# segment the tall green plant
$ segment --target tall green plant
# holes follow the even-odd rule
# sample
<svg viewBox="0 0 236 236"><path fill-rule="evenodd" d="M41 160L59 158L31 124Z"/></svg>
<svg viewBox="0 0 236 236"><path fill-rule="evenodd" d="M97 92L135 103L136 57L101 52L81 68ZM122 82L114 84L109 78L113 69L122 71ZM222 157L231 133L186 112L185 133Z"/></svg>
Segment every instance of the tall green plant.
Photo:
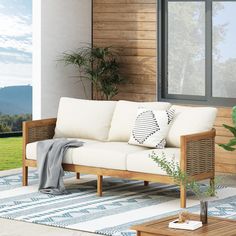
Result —
<svg viewBox="0 0 236 236"><path fill-rule="evenodd" d="M215 183L204 188L202 185L190 177L188 176L186 172L182 171L178 163L173 160L172 161L168 161L163 153L162 156L158 156L154 151L150 156L151 159L156 162L161 169L166 172L167 175L173 179L176 185L180 186L182 185L186 187L186 189L191 191L196 195L199 200L203 200L205 198L215 195Z"/></svg>
<svg viewBox="0 0 236 236"><path fill-rule="evenodd" d="M235 127L231 126L228 125L224 124L223 123L223 127L225 127L227 129L233 134L234 138L230 140L227 144L220 144L218 145L228 151L235 151L236 149L236 105L234 108L233 106L232 113L232 119L234 126Z"/></svg>
<svg viewBox="0 0 236 236"><path fill-rule="evenodd" d="M77 67L79 73L79 77L86 92L85 87L83 81L84 79L88 79L93 85L96 93L96 97L100 97L103 99L109 100L118 93L118 86L122 81L119 71L119 64L117 61L118 56L116 52L110 47L83 47L69 53L63 53L62 58L60 58L60 61L64 62L65 65L73 65Z"/></svg>

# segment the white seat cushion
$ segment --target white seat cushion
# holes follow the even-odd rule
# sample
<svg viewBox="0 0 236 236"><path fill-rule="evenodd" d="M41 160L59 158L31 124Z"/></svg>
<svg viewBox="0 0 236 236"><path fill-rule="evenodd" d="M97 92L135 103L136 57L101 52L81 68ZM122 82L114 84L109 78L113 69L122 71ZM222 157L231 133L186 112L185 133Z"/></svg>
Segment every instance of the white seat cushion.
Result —
<svg viewBox="0 0 236 236"><path fill-rule="evenodd" d="M73 152L73 163L79 165L94 167L108 168L111 169L126 170L126 161L127 155L132 153L136 153L140 151L146 150L148 148L143 147L130 145L124 142L97 142L99 143L94 143L83 147L74 149Z"/></svg>
<svg viewBox="0 0 236 236"><path fill-rule="evenodd" d="M157 163L152 160L149 156L153 151L158 155L162 156L162 153L164 153L167 160L170 161L174 158L175 162L179 163L180 159L180 148L167 148L163 149L152 149L146 150L133 154L129 154L127 157L127 170L130 171L146 173L155 174L166 175L166 173L159 167Z"/></svg>
<svg viewBox="0 0 236 236"><path fill-rule="evenodd" d="M33 160L37 160L37 143L39 142L35 142L27 144L26 149L26 159ZM68 149L63 160L63 163L72 164L73 164L73 159L72 157L73 153L73 149ZM83 141L84 143L85 141L84 146L91 144L92 143L98 142L94 140L80 139L78 139L78 141ZM70 139L69 137L68 139Z"/></svg>
<svg viewBox="0 0 236 236"><path fill-rule="evenodd" d="M135 120L137 112L137 109L140 107L148 108L156 110L166 110L170 108L171 104L162 102L138 102L122 101L118 101L115 108L111 124L108 141L113 141L128 142Z"/></svg>
<svg viewBox="0 0 236 236"><path fill-rule="evenodd" d="M178 106L174 105L170 108L174 110L175 110L175 115L168 133L167 138L167 146L172 147L180 147L180 137L183 135L192 134L211 130L213 127L215 120L217 112L217 109L212 107L196 107Z"/></svg>
<svg viewBox="0 0 236 236"><path fill-rule="evenodd" d="M112 117L116 102L114 101L104 101L84 100L69 98L61 98L58 111L57 122L55 130L55 138L66 138L70 137L75 138L81 138L98 140L105 141L107 140L112 118Z"/></svg>

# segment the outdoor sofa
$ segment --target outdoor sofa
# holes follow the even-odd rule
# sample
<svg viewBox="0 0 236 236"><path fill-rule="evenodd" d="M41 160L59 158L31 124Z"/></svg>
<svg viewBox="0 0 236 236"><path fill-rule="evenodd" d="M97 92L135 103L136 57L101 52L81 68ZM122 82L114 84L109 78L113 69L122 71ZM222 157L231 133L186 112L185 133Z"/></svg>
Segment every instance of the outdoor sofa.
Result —
<svg viewBox="0 0 236 236"><path fill-rule="evenodd" d="M209 107L197 107L177 106L162 102L150 102L108 101L83 100L70 98L61 98L59 106L57 118L23 122L23 186L27 186L28 182L28 167L37 167L37 141L55 138L68 138L77 139L85 142L83 147L71 149L67 151L63 161L63 169L69 171L76 172L79 179L81 173L92 174L97 175L98 179L97 184L97 194L102 197L102 180L103 176L111 176L120 178L142 180L146 186L149 181L169 184L174 183L172 178L166 175L149 156L154 150L157 155L165 154L166 158L170 160L174 159L179 162L181 169L194 179L199 180L209 179L211 184L214 182L215 170L215 131L213 127L217 109ZM132 145L128 144L128 142L136 115L137 109L141 106L149 109L164 110L171 108L175 110L175 115L170 127L167 137L167 146L163 149L158 149ZM186 208L186 190L184 186L180 186L180 207Z"/></svg>

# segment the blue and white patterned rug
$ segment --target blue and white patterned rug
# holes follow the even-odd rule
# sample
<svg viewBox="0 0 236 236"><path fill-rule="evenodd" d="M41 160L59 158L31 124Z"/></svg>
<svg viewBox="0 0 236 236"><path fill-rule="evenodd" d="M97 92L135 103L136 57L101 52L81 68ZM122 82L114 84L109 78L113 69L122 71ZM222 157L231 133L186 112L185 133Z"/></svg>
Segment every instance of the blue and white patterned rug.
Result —
<svg viewBox="0 0 236 236"><path fill-rule="evenodd" d="M0 178L0 217L5 218L53 226L79 230L107 235L114 235L123 236L135 235L134 231L128 230L132 225L159 218L176 213L180 210L179 205L179 194L178 190L175 186L152 183L146 188L141 181L131 181L112 178L108 177L104 179L104 197L96 197L96 180L94 176L84 175L80 180L76 180L74 174L67 173L65 177L65 182L70 194L62 196L58 196L44 195L37 192L37 175L36 171L29 172L29 187L21 187L21 174L16 174ZM210 203L209 210L210 215L232 218L236 218L236 188L218 188L218 199ZM199 201L192 196L188 196L188 204L190 212L199 212Z"/></svg>

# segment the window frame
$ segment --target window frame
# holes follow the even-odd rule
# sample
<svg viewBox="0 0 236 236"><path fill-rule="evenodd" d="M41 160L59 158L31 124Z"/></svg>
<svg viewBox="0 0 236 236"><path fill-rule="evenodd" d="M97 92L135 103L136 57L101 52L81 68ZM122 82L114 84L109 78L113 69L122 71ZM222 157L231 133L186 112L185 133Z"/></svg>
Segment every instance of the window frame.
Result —
<svg viewBox="0 0 236 236"><path fill-rule="evenodd" d="M187 104L191 104L210 105L231 107L236 105L236 98L212 97L212 81L213 83L212 72L213 67L212 60L212 20L213 22L212 13L212 3L217 1L222 2L233 2L236 0L158 0L157 9L158 19L157 30L157 53L158 57L157 70L158 71L157 76L157 99L160 101L165 101L173 103ZM168 91L168 51L168 2L205 2L205 96L189 95L169 94Z"/></svg>

